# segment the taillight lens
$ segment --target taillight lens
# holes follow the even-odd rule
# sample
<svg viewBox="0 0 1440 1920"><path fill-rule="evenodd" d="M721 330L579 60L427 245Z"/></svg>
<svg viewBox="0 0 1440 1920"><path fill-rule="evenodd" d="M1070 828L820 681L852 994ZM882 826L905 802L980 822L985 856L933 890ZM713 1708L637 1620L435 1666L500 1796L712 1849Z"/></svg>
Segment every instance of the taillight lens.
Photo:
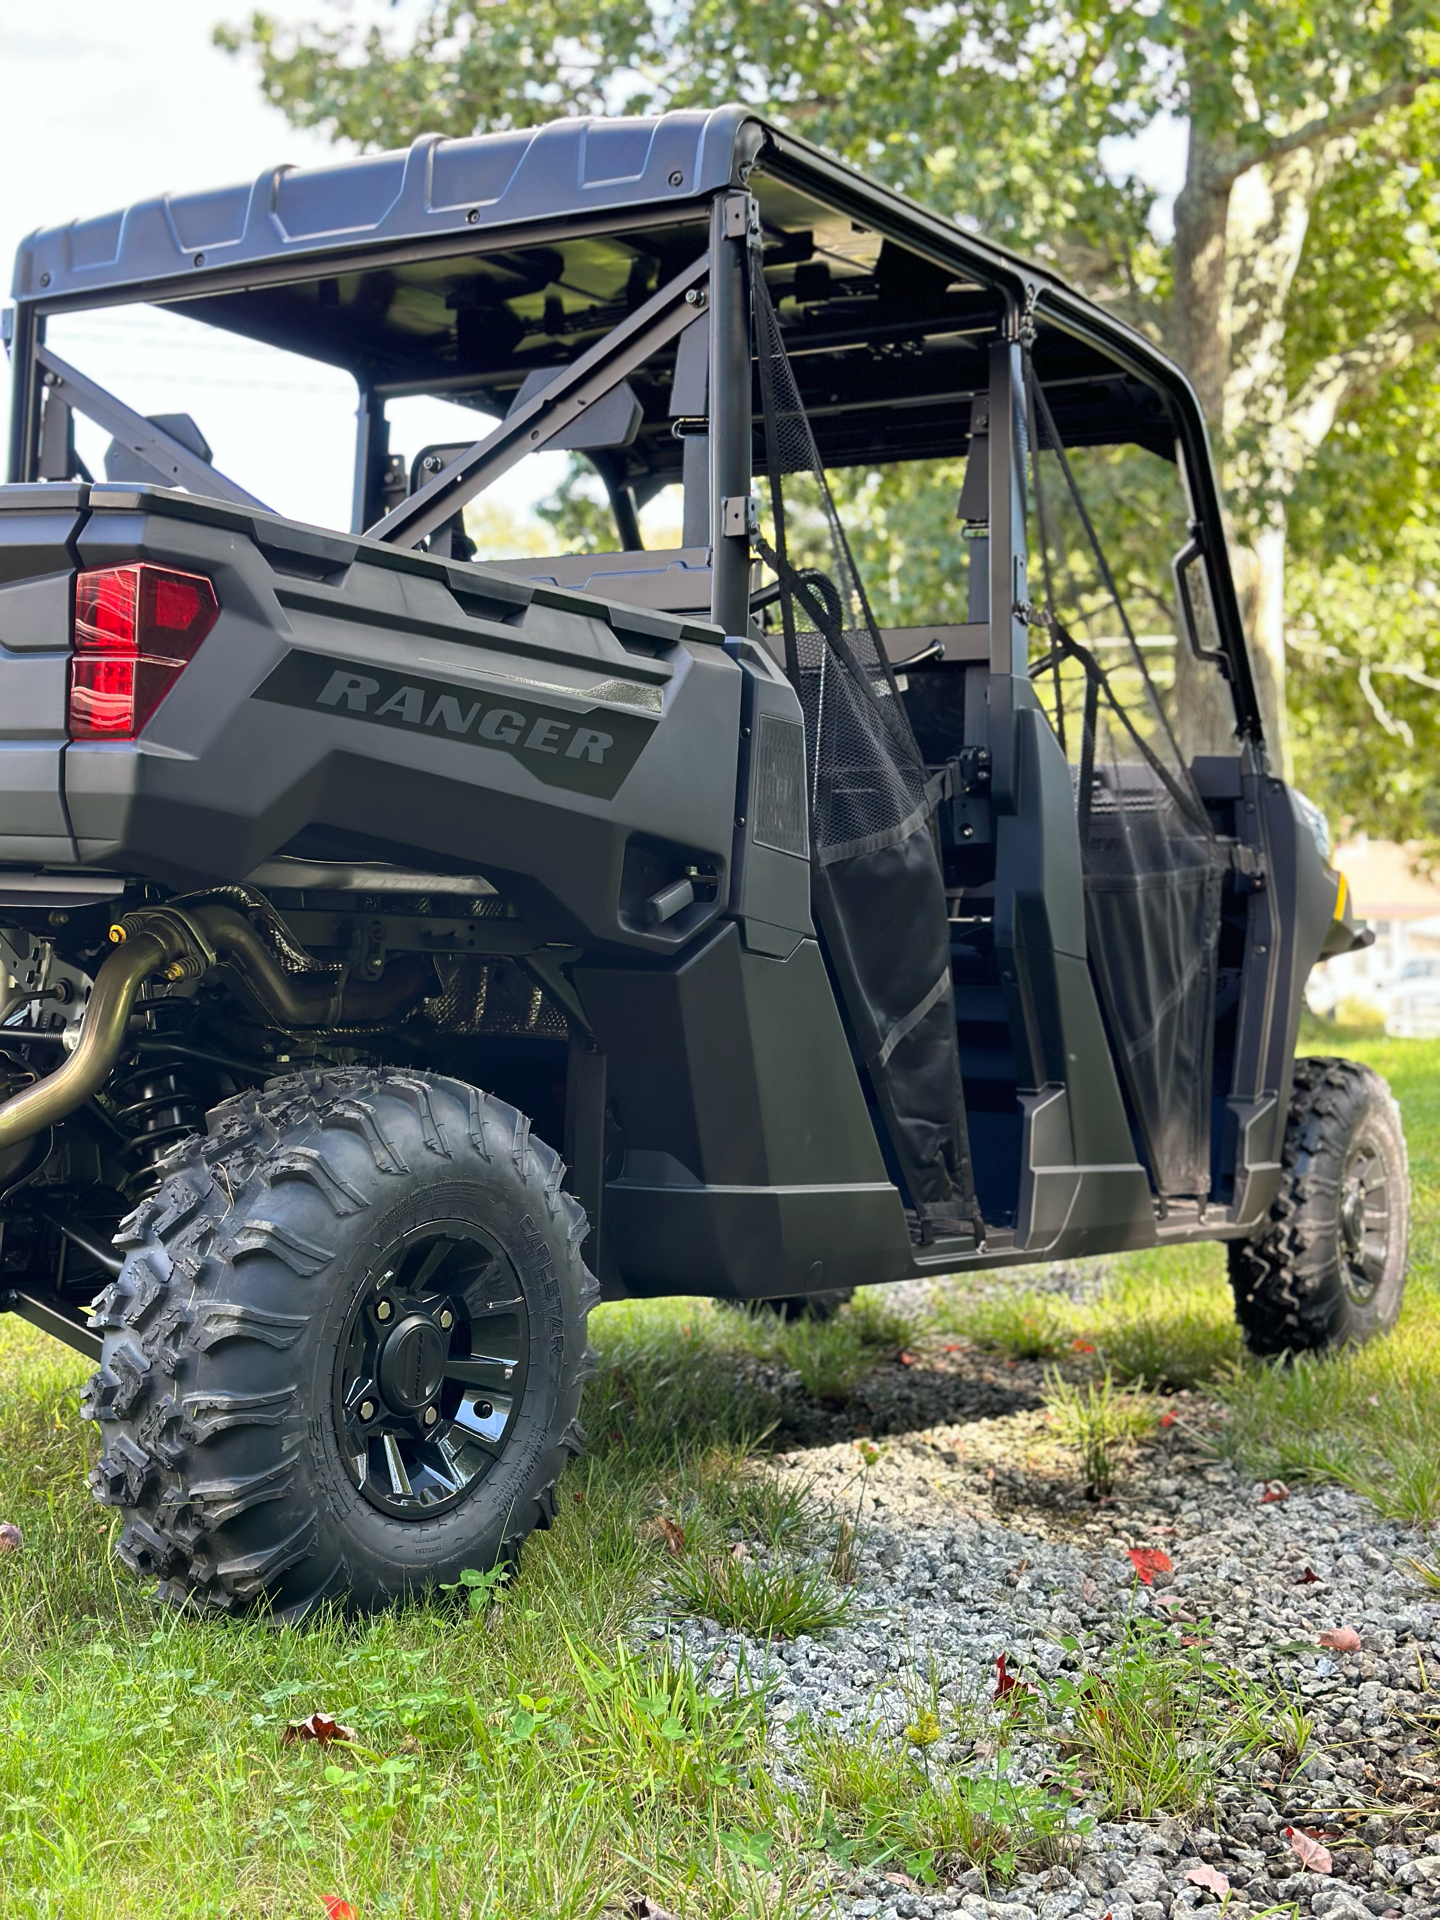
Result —
<svg viewBox="0 0 1440 1920"><path fill-rule="evenodd" d="M81 573L77 578L69 708L70 736L78 741L136 739L218 618L219 607L211 582L202 576L141 562Z"/></svg>

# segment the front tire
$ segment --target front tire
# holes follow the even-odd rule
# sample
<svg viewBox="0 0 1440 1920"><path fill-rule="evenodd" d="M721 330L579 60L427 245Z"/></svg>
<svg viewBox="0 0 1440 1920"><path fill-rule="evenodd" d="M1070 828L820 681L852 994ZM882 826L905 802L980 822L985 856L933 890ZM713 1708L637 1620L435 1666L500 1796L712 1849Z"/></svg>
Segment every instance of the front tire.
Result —
<svg viewBox="0 0 1440 1920"><path fill-rule="evenodd" d="M1368 1340L1392 1328L1400 1312L1406 1276L1410 1202L1407 1151L1398 1108L1384 1080L1365 1065L1339 1058L1298 1059L1284 1146L1282 1184L1259 1237L1229 1245L1229 1264L1237 1315L1251 1351L1261 1356L1320 1352Z"/></svg>
<svg viewBox="0 0 1440 1920"><path fill-rule="evenodd" d="M577 1409L587 1367L586 1318L598 1294L579 1257L586 1216L560 1186L564 1166L515 1110L455 1080L411 1072L350 1069L299 1073L224 1103L207 1116L208 1137L186 1140L162 1163L163 1185L123 1223L116 1244L128 1257L90 1320L104 1335L101 1367L88 1386L84 1411L100 1423L105 1448L90 1485L125 1518L116 1551L134 1573L158 1578L163 1597L229 1613L260 1606L293 1618L326 1599L370 1611L516 1557L524 1537L553 1517L557 1475L582 1442Z"/></svg>

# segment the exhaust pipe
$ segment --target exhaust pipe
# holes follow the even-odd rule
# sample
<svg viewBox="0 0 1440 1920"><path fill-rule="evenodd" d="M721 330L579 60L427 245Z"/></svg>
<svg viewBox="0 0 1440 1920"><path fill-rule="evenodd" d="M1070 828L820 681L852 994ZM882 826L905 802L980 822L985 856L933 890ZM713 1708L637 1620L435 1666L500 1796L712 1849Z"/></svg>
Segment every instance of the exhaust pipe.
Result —
<svg viewBox="0 0 1440 1920"><path fill-rule="evenodd" d="M153 907L124 917L109 933L116 947L97 970L75 1051L57 1070L0 1103L0 1152L59 1122L102 1089L124 1045L134 1000L146 977L159 970L169 980L200 977L226 956L276 1024L286 1029L352 1024L361 1025L386 1020L435 976L428 955L403 955L375 982L312 981L284 974L252 924L234 909L217 904Z"/></svg>
<svg viewBox="0 0 1440 1920"><path fill-rule="evenodd" d="M66 1117L102 1088L123 1045L135 996L146 977L176 956L173 935L168 940L162 932L145 931L125 940L99 967L84 1014L79 1042L71 1055L57 1070L0 1103L0 1150L15 1145Z"/></svg>

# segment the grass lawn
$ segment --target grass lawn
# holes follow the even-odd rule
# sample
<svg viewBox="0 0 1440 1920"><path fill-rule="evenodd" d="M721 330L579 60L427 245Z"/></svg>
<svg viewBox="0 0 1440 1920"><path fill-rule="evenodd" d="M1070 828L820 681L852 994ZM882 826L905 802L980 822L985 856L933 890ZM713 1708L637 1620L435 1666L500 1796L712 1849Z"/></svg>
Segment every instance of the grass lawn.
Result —
<svg viewBox="0 0 1440 1920"><path fill-rule="evenodd" d="M774 1786L761 1759L759 1712L742 1688L720 1701L627 1650L627 1628L668 1583L679 1605L726 1607L740 1624L793 1631L845 1609L828 1567L843 1568L848 1541L753 1469L782 1408L768 1381L782 1362L817 1399L843 1397L875 1357L915 1337L877 1292L826 1329L770 1327L697 1301L601 1308L593 1323L604 1366L586 1392L591 1451L562 1485L559 1522L528 1547L522 1581L496 1596L483 1587L375 1621L322 1620L299 1630L196 1622L161 1612L109 1561L111 1522L83 1486L93 1444L76 1406L86 1364L14 1320L0 1320L0 1516L24 1529L24 1549L0 1560L0 1913L82 1918L325 1915L324 1895L350 1901L360 1920L391 1914L435 1920L592 1920L637 1910L640 1897L705 1920L807 1912L822 1861L814 1809ZM1133 1256L1117 1264L1093 1307L1017 1292L948 1305L949 1324L1013 1352L1074 1357L1077 1340L1127 1381L1209 1386L1230 1409L1226 1440L1263 1475L1343 1477L1388 1510L1429 1523L1440 1514L1440 1301L1434 1243L1440 1204L1440 1045L1312 1035L1307 1044L1366 1058L1390 1079L1405 1112L1416 1190L1414 1257L1407 1306L1396 1334L1373 1349L1281 1373L1242 1360L1220 1253ZM285 1726L318 1710L341 1716L358 1738L340 1747L283 1740ZM848 1763L830 1752L815 1763L838 1794ZM752 1574L730 1552L738 1538L751 1543ZM796 1570L784 1578L765 1550L784 1550ZM680 1530L686 1571L669 1551Z"/></svg>

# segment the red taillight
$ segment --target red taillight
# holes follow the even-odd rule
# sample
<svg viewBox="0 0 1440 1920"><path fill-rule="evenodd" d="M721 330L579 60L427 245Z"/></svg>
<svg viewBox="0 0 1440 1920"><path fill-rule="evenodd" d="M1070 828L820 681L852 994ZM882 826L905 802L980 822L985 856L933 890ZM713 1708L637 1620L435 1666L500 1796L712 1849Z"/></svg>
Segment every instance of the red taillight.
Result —
<svg viewBox="0 0 1440 1920"><path fill-rule="evenodd" d="M121 740L137 738L218 618L219 608L212 585L207 578L142 562L82 573L77 577L69 716L73 740Z"/></svg>

